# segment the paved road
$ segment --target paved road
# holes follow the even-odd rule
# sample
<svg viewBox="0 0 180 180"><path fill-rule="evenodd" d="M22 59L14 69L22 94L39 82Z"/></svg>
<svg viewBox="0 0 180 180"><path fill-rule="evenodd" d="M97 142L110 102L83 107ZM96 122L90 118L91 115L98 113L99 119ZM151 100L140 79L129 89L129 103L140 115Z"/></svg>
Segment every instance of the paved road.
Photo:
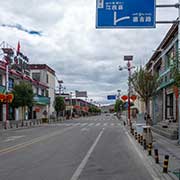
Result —
<svg viewBox="0 0 180 180"><path fill-rule="evenodd" d="M103 115L99 116L66 121L60 124L51 124L36 128L18 130L8 131L3 131L0 137L0 179L3 180L78 180L145 180L152 180L152 177L137 153L121 125L121 122L112 115L108 116Z"/></svg>

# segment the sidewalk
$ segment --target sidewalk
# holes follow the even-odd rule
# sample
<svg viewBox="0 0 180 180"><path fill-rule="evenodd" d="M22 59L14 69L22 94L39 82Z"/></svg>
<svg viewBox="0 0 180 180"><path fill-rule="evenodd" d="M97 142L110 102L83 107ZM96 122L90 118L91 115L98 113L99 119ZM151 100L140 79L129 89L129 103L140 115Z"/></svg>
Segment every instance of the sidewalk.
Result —
<svg viewBox="0 0 180 180"><path fill-rule="evenodd" d="M153 138L153 150L152 154L154 159L154 149L158 149L159 153L159 164L161 168L163 168L164 158L165 155L169 155L169 161L168 172L170 172L176 175L180 180L180 173L179 175L180 169L180 146L177 142L179 141L175 140L171 140L154 132L152 132ZM137 124L144 123L146 122L142 119L136 119L138 120L133 119L132 122L132 123ZM125 117L122 117L123 121L126 121Z"/></svg>
<svg viewBox="0 0 180 180"><path fill-rule="evenodd" d="M157 148L159 152L160 164L161 167L163 167L163 163L164 157L165 155L169 155L169 166L168 170L173 173L175 172L179 172L180 170L180 145L177 144L177 140L170 140L160 135L153 132L153 144L154 148Z"/></svg>

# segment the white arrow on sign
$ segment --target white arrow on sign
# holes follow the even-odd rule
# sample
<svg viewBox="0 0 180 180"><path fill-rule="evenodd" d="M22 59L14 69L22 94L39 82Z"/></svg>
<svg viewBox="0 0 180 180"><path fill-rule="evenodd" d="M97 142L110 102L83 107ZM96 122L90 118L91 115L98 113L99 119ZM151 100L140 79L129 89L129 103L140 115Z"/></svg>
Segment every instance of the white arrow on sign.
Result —
<svg viewBox="0 0 180 180"><path fill-rule="evenodd" d="M130 19L130 16L120 17L122 18L117 19L117 13L118 12L114 11L114 25L117 25L118 22Z"/></svg>

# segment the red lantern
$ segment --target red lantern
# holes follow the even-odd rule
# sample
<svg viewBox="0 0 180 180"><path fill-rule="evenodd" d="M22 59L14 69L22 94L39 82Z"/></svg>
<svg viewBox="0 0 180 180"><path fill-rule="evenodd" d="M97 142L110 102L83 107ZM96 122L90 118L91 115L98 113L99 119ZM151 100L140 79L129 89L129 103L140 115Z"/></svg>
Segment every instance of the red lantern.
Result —
<svg viewBox="0 0 180 180"><path fill-rule="evenodd" d="M6 98L5 94L0 94L0 101L3 102L4 102Z"/></svg>
<svg viewBox="0 0 180 180"><path fill-rule="evenodd" d="M7 94L6 97L7 102L12 103L14 96L13 94Z"/></svg>
<svg viewBox="0 0 180 180"><path fill-rule="evenodd" d="M137 99L137 96L135 95L133 95L130 97L133 102Z"/></svg>
<svg viewBox="0 0 180 180"><path fill-rule="evenodd" d="M120 98L124 101L126 101L128 98L128 96L124 95Z"/></svg>

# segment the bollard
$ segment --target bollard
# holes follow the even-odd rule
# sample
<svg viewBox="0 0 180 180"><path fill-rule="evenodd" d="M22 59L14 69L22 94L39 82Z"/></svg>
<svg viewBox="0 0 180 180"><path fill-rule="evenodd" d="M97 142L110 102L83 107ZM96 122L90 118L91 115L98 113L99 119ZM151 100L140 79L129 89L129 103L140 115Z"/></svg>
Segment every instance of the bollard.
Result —
<svg viewBox="0 0 180 180"><path fill-rule="evenodd" d="M140 134L138 134L138 142L140 145Z"/></svg>
<svg viewBox="0 0 180 180"><path fill-rule="evenodd" d="M135 138L137 141L137 132L135 132Z"/></svg>
<svg viewBox="0 0 180 180"><path fill-rule="evenodd" d="M159 164L159 158L158 149L154 149L155 159L155 163L158 164Z"/></svg>
<svg viewBox="0 0 180 180"><path fill-rule="evenodd" d="M13 126L12 123L10 123L10 127L12 130Z"/></svg>
<svg viewBox="0 0 180 180"><path fill-rule="evenodd" d="M149 143L148 148L148 155L151 156L152 154L152 143Z"/></svg>
<svg viewBox="0 0 180 180"><path fill-rule="evenodd" d="M134 137L134 129L132 129L132 134Z"/></svg>
<svg viewBox="0 0 180 180"><path fill-rule="evenodd" d="M145 151L147 149L146 140L146 139L143 140L143 145Z"/></svg>
<svg viewBox="0 0 180 180"><path fill-rule="evenodd" d="M26 126L27 128L28 124L26 121Z"/></svg>
<svg viewBox="0 0 180 180"><path fill-rule="evenodd" d="M143 145L143 135L141 135L140 138L140 144Z"/></svg>
<svg viewBox="0 0 180 180"><path fill-rule="evenodd" d="M163 168L163 173L168 173L168 165L169 159L169 155L165 155L164 163Z"/></svg>
<svg viewBox="0 0 180 180"><path fill-rule="evenodd" d="M29 124L31 127L32 123L31 120Z"/></svg>
<svg viewBox="0 0 180 180"><path fill-rule="evenodd" d="M132 135L133 133L133 129L131 127L130 131Z"/></svg>

